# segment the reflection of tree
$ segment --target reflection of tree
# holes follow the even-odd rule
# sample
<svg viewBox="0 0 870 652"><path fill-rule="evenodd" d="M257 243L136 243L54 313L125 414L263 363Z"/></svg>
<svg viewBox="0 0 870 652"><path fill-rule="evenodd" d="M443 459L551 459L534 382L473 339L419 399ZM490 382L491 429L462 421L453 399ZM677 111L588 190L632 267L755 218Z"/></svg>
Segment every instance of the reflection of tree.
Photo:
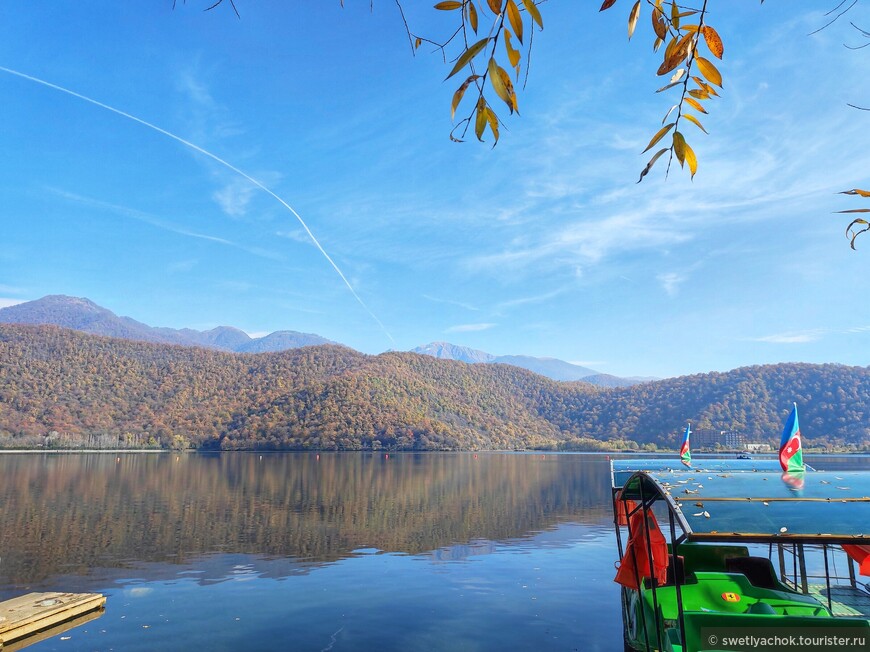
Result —
<svg viewBox="0 0 870 652"><path fill-rule="evenodd" d="M0 529L1 577L21 584L60 573L84 573L90 568L123 565L126 560L183 562L194 555L213 552L237 552L292 557L315 561L336 560L363 546L413 554L480 538L497 540L520 537L552 526L563 519L606 519L609 487L604 459L577 456L503 455L428 454L421 455L325 454L297 454L147 455L129 455L13 455L0 456L1 497L4 507L4 527Z"/></svg>

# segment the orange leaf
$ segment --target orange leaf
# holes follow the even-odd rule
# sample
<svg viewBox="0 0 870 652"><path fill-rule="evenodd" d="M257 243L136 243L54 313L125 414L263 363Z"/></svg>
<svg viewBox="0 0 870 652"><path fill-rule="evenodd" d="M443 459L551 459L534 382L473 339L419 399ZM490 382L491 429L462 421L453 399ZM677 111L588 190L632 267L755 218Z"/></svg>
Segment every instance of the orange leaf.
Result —
<svg viewBox="0 0 870 652"><path fill-rule="evenodd" d="M603 11L608 9L614 5L616 1L617 0L604 0L604 1L599 10L599 11Z"/></svg>
<svg viewBox="0 0 870 652"><path fill-rule="evenodd" d="M704 25L701 29L702 34L708 47L713 55L717 58L721 59L724 53L724 49L722 41L715 29L708 25Z"/></svg>
<svg viewBox="0 0 870 652"><path fill-rule="evenodd" d="M434 5L434 8L440 10L453 10L458 9L462 7L462 2L457 1L453 0L445 0Z"/></svg>

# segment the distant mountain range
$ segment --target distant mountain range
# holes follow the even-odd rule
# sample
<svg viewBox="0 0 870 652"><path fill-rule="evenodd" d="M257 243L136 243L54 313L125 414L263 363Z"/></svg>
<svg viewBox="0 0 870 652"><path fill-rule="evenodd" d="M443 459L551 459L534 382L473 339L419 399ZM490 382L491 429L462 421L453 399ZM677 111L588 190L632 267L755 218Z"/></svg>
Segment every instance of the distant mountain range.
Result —
<svg viewBox="0 0 870 652"><path fill-rule="evenodd" d="M246 353L276 352L304 347L338 343L318 335L287 330L277 331L263 337L253 338L240 329L228 326L221 326L206 331L153 327L125 316L120 316L88 299L61 295L49 295L40 299L0 309L0 323L43 325L54 325L93 334L138 341L201 347L229 352ZM600 373L592 369L553 358L542 358L520 355L497 356L486 352L445 342L435 342L415 348L412 352L449 360L456 360L472 364L483 363L510 364L558 381L582 381L605 387L625 387L657 379L637 377L624 378Z"/></svg>
<svg viewBox="0 0 870 652"><path fill-rule="evenodd" d="M40 299L0 309L0 323L34 324L49 324L93 334L138 341L201 347L231 352L246 353L274 352L301 347L336 343L318 335L293 331L277 331L263 337L253 338L243 331L233 327L221 326L206 331L152 327L128 317L121 317L87 299L60 295L49 295Z"/></svg>
<svg viewBox="0 0 870 652"><path fill-rule="evenodd" d="M508 355L498 356L482 351L445 342L434 342L416 348L411 351L441 359L456 360L472 364L483 363L491 363L508 364L529 370L546 377L560 381L582 381L605 387L625 387L658 379L649 377L632 377L624 378L601 373L590 368L553 358L545 357L541 358L521 355Z"/></svg>

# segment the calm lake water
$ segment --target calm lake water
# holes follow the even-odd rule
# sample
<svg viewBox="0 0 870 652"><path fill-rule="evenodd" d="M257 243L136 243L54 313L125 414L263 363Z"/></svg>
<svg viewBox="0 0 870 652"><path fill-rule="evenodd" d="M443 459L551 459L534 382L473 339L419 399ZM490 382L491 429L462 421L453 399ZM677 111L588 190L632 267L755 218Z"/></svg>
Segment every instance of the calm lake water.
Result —
<svg viewBox="0 0 870 652"><path fill-rule="evenodd" d="M622 650L619 588L612 582L616 552L609 507L609 463L604 455L522 453L402 454L321 453L180 455L178 454L0 454L0 495L4 513L0 530L0 600L32 591L100 591L108 596L105 613L91 622L33 646L29 650L287 650L314 651L372 650L405 652L538 650L569 651ZM870 457L807 457L818 469L870 468Z"/></svg>

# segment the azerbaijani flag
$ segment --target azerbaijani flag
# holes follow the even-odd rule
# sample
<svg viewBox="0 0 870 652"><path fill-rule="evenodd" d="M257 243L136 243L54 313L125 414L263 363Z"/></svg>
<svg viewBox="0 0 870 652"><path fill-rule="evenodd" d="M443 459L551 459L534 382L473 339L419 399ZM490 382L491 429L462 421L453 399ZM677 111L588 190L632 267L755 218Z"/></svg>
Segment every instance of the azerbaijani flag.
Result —
<svg viewBox="0 0 870 652"><path fill-rule="evenodd" d="M802 450L798 416L796 402L792 411L786 422L782 435L780 444L779 459L783 471L789 473L805 471L802 455Z"/></svg>
<svg viewBox="0 0 870 652"><path fill-rule="evenodd" d="M690 438L691 431L690 424L687 424L680 452L680 458L682 463L687 467L691 467L691 461Z"/></svg>

